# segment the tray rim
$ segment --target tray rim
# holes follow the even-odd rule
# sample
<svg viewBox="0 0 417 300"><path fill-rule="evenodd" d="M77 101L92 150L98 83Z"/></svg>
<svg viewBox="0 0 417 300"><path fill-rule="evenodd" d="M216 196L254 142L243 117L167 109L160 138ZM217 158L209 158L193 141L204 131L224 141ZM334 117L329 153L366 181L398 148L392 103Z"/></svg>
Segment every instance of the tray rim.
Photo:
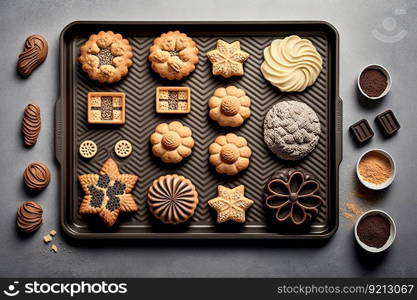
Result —
<svg viewBox="0 0 417 300"><path fill-rule="evenodd" d="M340 36L336 28L331 23L321 20L270 21L174 21L132 21L78 20L67 24L62 30L59 37L59 95L55 105L55 134L54 138L55 154L55 158L57 162L59 171L59 199L60 205L59 214L59 220L60 226L64 233L71 238L76 239L92 239L96 240L121 239L155 239L196 240L200 239L209 240L234 239L245 240L254 239L277 240L323 240L331 238L337 231L339 227L339 167L343 157L343 140L342 135L343 111L343 103L339 93L339 58ZM64 42L64 38L67 32L73 27L79 25L165 25L169 26L180 25L292 25L321 25L326 27L335 35L335 57L334 57L336 69L335 75L335 127L336 125L334 138L335 150L335 186L336 190L334 203L335 207L335 224L331 229L323 233L317 234L301 234L293 235L272 233L246 233L232 232L228 233L224 232L213 233L193 232L154 232L144 233L134 232L130 233L124 232L120 232L116 233L112 232L77 232L75 224L69 224L65 217L65 198L63 186L66 184L62 172L63 166L61 158L64 153L62 149L63 145L62 123L64 123L62 107L64 96L64 83L65 77L63 60L65 47Z"/></svg>

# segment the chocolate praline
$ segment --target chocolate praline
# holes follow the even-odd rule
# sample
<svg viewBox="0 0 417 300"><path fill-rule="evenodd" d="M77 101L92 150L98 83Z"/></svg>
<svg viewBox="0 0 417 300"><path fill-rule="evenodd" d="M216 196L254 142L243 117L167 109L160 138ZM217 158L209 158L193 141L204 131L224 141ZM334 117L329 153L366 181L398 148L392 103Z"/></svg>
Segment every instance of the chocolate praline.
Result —
<svg viewBox="0 0 417 300"><path fill-rule="evenodd" d="M19 229L24 232L33 232L37 230L41 226L42 222L43 209L38 203L31 201L27 201L20 206L17 212L17 217L16 221Z"/></svg>
<svg viewBox="0 0 417 300"><path fill-rule="evenodd" d="M27 188L31 190L38 191L43 189L47 187L50 181L51 174L50 173L49 168L44 164L40 162L34 162L29 165L25 170L23 174L24 182Z"/></svg>

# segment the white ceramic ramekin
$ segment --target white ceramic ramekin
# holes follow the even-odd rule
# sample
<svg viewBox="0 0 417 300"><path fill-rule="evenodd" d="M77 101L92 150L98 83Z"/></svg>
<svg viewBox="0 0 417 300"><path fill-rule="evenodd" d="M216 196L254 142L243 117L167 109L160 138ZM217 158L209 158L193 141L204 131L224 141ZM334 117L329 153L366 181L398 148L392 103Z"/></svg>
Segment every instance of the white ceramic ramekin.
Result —
<svg viewBox="0 0 417 300"><path fill-rule="evenodd" d="M387 95L391 88L392 82L391 76L388 70L384 67L378 64L372 64L363 68L359 75L357 79L357 85L359 90L363 96L371 100L378 100L382 98ZM360 85L360 78L361 74L367 69L377 69L382 71L387 78L387 86L383 93L381 95L374 97L367 95L362 89Z"/></svg>
<svg viewBox="0 0 417 300"><path fill-rule="evenodd" d="M393 181L395 177L396 173L396 165L394 160L392 156L387 152L381 149L371 149L362 154L359 158L356 165L356 173L359 180L364 186L370 189L375 190L381 190L387 188ZM390 178L388 179L384 182L380 184L375 184L368 182L363 179L362 178L359 171L359 166L360 162L365 155L372 152L377 152L381 154L386 157L389 161L391 165L392 172Z"/></svg>

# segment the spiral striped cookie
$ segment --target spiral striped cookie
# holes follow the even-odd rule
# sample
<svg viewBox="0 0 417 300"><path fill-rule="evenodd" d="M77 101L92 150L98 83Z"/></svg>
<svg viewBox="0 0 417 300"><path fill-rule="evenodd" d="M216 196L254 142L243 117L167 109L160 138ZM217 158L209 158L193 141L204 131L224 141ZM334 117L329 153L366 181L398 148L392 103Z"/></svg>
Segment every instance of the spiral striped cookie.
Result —
<svg viewBox="0 0 417 300"><path fill-rule="evenodd" d="M192 182L184 177L177 175L167 175L160 177L154 181L148 191L148 203L150 210L156 218L166 224L177 224L185 222L193 215L198 204L198 194Z"/></svg>
<svg viewBox="0 0 417 300"><path fill-rule="evenodd" d="M261 66L261 70L264 78L283 92L302 92L309 86L313 85L317 79L322 69L322 58L315 47L310 40L294 35L281 39L275 39L264 51L264 61Z"/></svg>

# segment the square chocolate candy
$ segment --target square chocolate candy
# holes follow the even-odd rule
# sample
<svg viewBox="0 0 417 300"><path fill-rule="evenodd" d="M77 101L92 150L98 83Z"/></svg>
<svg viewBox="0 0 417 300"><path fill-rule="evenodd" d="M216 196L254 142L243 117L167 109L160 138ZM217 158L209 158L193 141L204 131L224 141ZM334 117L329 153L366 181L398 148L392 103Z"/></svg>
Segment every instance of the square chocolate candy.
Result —
<svg viewBox="0 0 417 300"><path fill-rule="evenodd" d="M349 127L351 133L357 142L362 143L366 142L367 141L373 137L374 133L367 120L366 119L362 119L357 122Z"/></svg>
<svg viewBox="0 0 417 300"><path fill-rule="evenodd" d="M378 125L381 130L384 134L384 135L389 136L393 134L399 130L400 129L400 125L394 114L391 110L388 110L376 116L375 121Z"/></svg>

